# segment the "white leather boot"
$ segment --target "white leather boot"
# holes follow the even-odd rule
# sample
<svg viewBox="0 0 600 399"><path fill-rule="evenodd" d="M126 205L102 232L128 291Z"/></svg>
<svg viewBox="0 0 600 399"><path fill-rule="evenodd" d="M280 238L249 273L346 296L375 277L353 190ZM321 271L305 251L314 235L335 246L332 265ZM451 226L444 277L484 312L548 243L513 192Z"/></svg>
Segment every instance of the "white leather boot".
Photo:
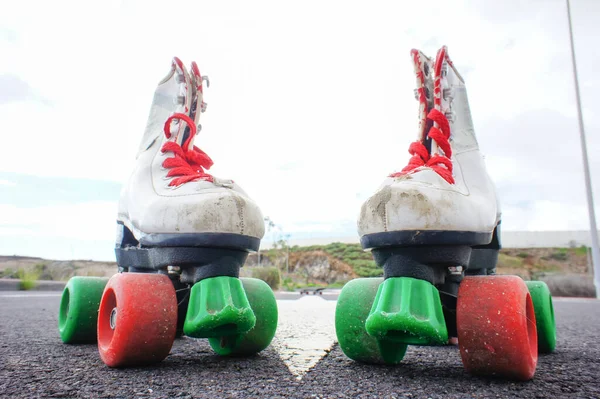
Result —
<svg viewBox="0 0 600 399"><path fill-rule="evenodd" d="M437 341L449 338L449 343L456 343L457 332L456 319L457 296L460 283L465 275L494 274L500 245L499 234L500 213L495 188L488 174L475 136L464 82L448 56L446 47L442 47L433 61L418 50L411 51L417 79L416 97L419 102L419 126L417 140L410 145L409 151L412 156L407 166L385 179L379 190L363 204L358 221L358 229L363 249L370 249L377 264L383 268L385 281L379 288L378 295L366 325L371 334L382 334L401 329L416 334L425 327L415 328L419 322L438 332ZM412 301L416 309L438 309L440 303L444 318L433 311L426 315L414 315ZM404 291L411 293L401 297L408 303L396 300ZM431 289L423 281L436 287ZM412 322L404 323L406 317ZM395 317L396 322L387 322Z"/></svg>
<svg viewBox="0 0 600 399"><path fill-rule="evenodd" d="M417 95L419 102L419 128L417 141L411 144L409 151L412 156L407 166L399 172L391 174L383 183L377 192L363 204L358 222L358 229L363 248L376 248L389 246L442 245L462 245L473 246L490 244L495 227L500 220L495 188L488 174L475 136L464 81L448 57L447 50L444 46L438 53L434 63L416 49L412 52L417 78Z"/></svg>
<svg viewBox="0 0 600 399"><path fill-rule="evenodd" d="M363 204L358 221L358 230L363 248L371 250L375 260L384 269L384 278L405 277L428 281L439 289L445 314L454 312L459 284L465 274L494 274L500 244L499 235L500 212L495 188L488 174L475 136L464 82L448 56L447 50L445 46L438 51L434 61L416 49L411 52L417 79L416 97L419 102L419 126L417 140L410 145L409 151L412 156L407 166L387 177L376 193ZM457 332L451 314L446 320L452 320L447 327L451 337Z"/></svg>
<svg viewBox="0 0 600 399"><path fill-rule="evenodd" d="M192 282L218 275L237 276L239 268L244 263L248 251L258 250L264 231L263 217L259 208L234 181L213 176L207 172L213 163L208 155L194 145L194 141L200 130L199 119L206 106L203 100L203 82L209 80L201 76L196 64L192 62L190 74L178 58L174 58L169 72L157 86L147 124L138 152L136 166L121 194L117 221L118 227L116 250L118 263L121 270L135 271L166 268L173 266L203 266L183 269L181 281Z"/></svg>

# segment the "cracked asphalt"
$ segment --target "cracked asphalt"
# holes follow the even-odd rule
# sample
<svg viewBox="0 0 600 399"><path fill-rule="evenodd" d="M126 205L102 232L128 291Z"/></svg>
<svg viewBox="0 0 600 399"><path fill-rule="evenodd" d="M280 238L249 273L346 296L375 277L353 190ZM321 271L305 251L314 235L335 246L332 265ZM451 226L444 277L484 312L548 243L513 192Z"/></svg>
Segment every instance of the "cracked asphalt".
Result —
<svg viewBox="0 0 600 399"><path fill-rule="evenodd" d="M378 366L358 364L346 358L336 344L318 363L299 378L293 374L273 347L249 358L224 358L214 355L206 341L187 338L177 339L170 355L160 364L144 368L110 369L101 362L95 345L63 345L58 334L57 319L60 297L55 293L0 293L0 398L242 398L257 397L280 398L551 398L600 398L600 333L600 300L555 300L555 311L558 328L558 345L555 353L540 356L535 378L528 382L513 382L472 376L464 372L457 347L410 347L403 363L398 366Z"/></svg>

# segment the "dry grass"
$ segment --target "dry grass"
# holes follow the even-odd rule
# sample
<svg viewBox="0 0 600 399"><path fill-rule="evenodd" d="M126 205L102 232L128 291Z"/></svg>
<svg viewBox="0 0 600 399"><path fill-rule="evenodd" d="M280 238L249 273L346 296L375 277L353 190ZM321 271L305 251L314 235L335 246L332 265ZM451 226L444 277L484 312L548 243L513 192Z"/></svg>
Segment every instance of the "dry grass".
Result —
<svg viewBox="0 0 600 399"><path fill-rule="evenodd" d="M540 278L540 280L545 282L548 286L553 297L596 297L596 292L592 277L590 275L576 274L555 274L553 275L548 275Z"/></svg>
<svg viewBox="0 0 600 399"><path fill-rule="evenodd" d="M497 274L507 274L518 275L527 280L541 280L546 282L554 296L595 297L595 289L592 278L588 271L588 261L585 247L579 248L540 248L502 249L499 258ZM337 281L341 284L357 276L369 276L381 273L381 269L375 266L370 254L362 252L358 245L348 245L336 243L323 247L292 248L289 254L290 273L283 276L283 285L293 287L299 282L303 285L331 283ZM109 277L117 272L116 262L98 262L82 260L59 261L17 256L0 256L0 277L19 279L19 273L36 276L25 280L43 280L66 281L73 276L100 276ZM261 253L261 263L263 267L253 275L252 271L253 267L242 268L242 275L252 275L268 282L272 287L281 286L281 278L277 269L284 270L286 257L271 251ZM256 254L251 254L246 266L256 265ZM312 275L318 272L318 276Z"/></svg>
<svg viewBox="0 0 600 399"><path fill-rule="evenodd" d="M274 290L278 290L280 286L281 282L281 278L279 270L277 267L260 267L257 266L253 267L245 267L240 270L240 277L250 277L259 279L264 281Z"/></svg>

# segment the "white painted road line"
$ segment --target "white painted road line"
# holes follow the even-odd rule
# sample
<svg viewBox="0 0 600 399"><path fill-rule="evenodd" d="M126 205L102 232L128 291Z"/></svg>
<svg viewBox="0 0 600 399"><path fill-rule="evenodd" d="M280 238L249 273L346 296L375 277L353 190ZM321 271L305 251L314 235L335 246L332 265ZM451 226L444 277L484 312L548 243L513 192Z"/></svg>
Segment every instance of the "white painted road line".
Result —
<svg viewBox="0 0 600 399"><path fill-rule="evenodd" d="M279 319L277 330L272 346L277 352L290 371L297 379L301 379L308 370L316 365L331 349L336 341L334 322L336 301L328 301L316 296L304 296L294 301L278 301Z"/></svg>

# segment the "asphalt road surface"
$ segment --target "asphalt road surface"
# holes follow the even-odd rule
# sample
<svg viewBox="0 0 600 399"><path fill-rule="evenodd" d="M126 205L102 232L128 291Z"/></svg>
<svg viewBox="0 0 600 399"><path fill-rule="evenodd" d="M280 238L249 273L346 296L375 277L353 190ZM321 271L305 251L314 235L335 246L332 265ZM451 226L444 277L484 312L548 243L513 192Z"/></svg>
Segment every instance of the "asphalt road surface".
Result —
<svg viewBox="0 0 600 399"><path fill-rule="evenodd" d="M410 347L402 364L395 367L364 365L348 360L333 341L331 316L336 302L315 297L292 296L279 301L283 324L272 347L251 358L224 358L214 355L206 341L186 338L176 340L170 355L160 364L144 368L110 369L101 362L95 345L63 345L58 335L57 318L60 296L55 292L17 293L0 292L0 398L162 398L279 397L302 398L324 397L329 398L513 398L600 398L600 300L555 300L555 311L558 327L558 347L554 354L540 356L535 377L531 382L512 382L471 376L464 372L457 347ZM296 348L294 353L285 352L285 343L304 339L315 344L310 356ZM290 359L302 358L307 367L290 366Z"/></svg>

